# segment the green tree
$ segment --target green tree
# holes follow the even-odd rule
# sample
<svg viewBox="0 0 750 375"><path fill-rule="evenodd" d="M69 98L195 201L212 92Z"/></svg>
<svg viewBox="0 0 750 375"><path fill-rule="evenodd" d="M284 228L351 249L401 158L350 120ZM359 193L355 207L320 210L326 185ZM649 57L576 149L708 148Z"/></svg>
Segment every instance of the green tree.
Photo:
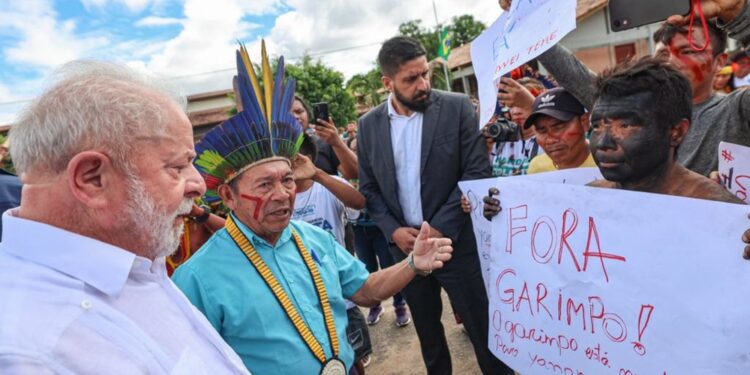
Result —
<svg viewBox="0 0 750 375"><path fill-rule="evenodd" d="M422 20L411 20L399 25L399 35L410 37L415 39L420 42L425 49L426 49L428 62L437 57L437 53L439 45L438 36L436 27L427 28L422 26Z"/></svg>
<svg viewBox="0 0 750 375"><path fill-rule="evenodd" d="M446 25L440 25L429 27L422 27L422 20L413 20L403 23L399 27L399 35L411 37L419 41L426 50L428 61L432 61L437 57L439 46L439 39L440 31L445 26L449 28L453 33L453 37L452 44L454 48L464 44L469 43L481 33L486 27L482 22L475 20L473 16L469 15L463 15L452 18L451 22ZM443 68L438 64L433 65L432 83L433 87L447 88L448 84L443 73Z"/></svg>
<svg viewBox="0 0 750 375"><path fill-rule="evenodd" d="M478 36L486 29L486 25L479 21L475 20L473 16L469 15L461 15L463 16L453 17L452 20L451 30L453 31L453 45L454 47L469 43Z"/></svg>
<svg viewBox="0 0 750 375"><path fill-rule="evenodd" d="M385 97L385 92L381 80L381 71L379 67L375 67L368 72L361 74L357 74L351 77L346 86L348 90L355 98L359 95L359 103L368 107L374 107L381 103Z"/></svg>
<svg viewBox="0 0 750 375"><path fill-rule="evenodd" d="M399 35L408 36L418 40L425 48L427 52L427 58L430 61L437 57L439 45L439 34L441 29L447 26L453 33L453 45L454 47L469 43L486 29L486 25L479 21L475 20L473 16L469 15L460 15L452 18L450 24L424 27L421 20L413 20L403 23L399 27Z"/></svg>
<svg viewBox="0 0 750 375"><path fill-rule="evenodd" d="M317 102L327 102L329 106L329 113L338 127L345 127L347 123L356 119L355 101L353 96L345 87L343 74L325 65L319 60L314 60L309 56L304 56L297 64L286 64L286 73L296 80L296 93L304 98L311 104Z"/></svg>

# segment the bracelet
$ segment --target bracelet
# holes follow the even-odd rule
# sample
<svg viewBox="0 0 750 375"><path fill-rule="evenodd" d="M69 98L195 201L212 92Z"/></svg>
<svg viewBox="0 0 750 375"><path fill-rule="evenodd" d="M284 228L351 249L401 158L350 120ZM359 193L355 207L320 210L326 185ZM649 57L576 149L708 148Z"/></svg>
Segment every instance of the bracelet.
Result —
<svg viewBox="0 0 750 375"><path fill-rule="evenodd" d="M433 270L426 271L420 270L415 266L413 256L413 252L408 255L407 259L408 259L407 263L409 268L416 274L419 276L421 276L425 277L431 274Z"/></svg>
<svg viewBox="0 0 750 375"><path fill-rule="evenodd" d="M209 217L211 212L210 207L209 207L205 205L202 205L199 207L203 209L203 213L199 216L195 217L194 220L198 223L203 223L207 221Z"/></svg>

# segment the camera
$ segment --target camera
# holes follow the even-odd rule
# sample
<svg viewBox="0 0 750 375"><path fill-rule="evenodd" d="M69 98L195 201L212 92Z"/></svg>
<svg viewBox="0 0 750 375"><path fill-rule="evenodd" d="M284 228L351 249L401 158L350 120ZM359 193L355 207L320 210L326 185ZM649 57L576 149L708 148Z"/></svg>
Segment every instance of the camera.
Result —
<svg viewBox="0 0 750 375"><path fill-rule="evenodd" d="M503 117L498 117L496 122L488 125L486 129L486 136L493 139L493 141L497 143L504 142L514 142L520 140L520 129L517 124Z"/></svg>

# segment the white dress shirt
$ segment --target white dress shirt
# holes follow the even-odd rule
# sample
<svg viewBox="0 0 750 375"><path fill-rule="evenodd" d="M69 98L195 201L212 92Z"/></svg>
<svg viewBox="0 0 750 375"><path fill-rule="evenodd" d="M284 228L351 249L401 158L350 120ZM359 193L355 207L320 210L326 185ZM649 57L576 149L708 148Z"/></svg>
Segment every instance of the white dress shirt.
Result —
<svg viewBox="0 0 750 375"><path fill-rule="evenodd" d="M421 226L423 220L421 196L421 178L420 174L423 119L423 113L415 111L409 116L399 115L392 104L393 94L388 97L388 112L390 120L390 128L391 138L397 182L399 202L401 206L406 223L410 226L417 227Z"/></svg>
<svg viewBox="0 0 750 375"><path fill-rule="evenodd" d="M167 276L163 257L153 262L120 248L49 225L16 217L16 210L8 210L3 215L3 237L0 246L0 374L248 374L240 359L222 339L199 311L193 307Z"/></svg>

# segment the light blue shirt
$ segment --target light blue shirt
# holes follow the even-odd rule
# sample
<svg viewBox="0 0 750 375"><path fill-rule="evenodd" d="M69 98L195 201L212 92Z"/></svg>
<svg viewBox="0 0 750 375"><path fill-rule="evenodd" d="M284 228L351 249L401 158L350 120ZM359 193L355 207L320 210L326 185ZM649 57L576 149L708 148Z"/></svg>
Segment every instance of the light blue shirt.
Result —
<svg viewBox="0 0 750 375"><path fill-rule="evenodd" d="M269 288L225 229L221 229L192 257L174 272L173 280L237 353L251 372L258 375L270 374L277 375L319 374L322 365L308 348ZM354 353L346 338L347 316L345 302L361 288L369 275L363 263L353 257L328 233L310 224L292 220L274 246L256 235L235 217L235 223L248 238L275 276L314 335L324 348L327 359L332 356L322 310L310 275L291 235L290 228L294 228L312 255L318 267L329 298L339 342L339 357L349 369L353 363Z"/></svg>
<svg viewBox="0 0 750 375"><path fill-rule="evenodd" d="M421 194L421 176L420 172L421 160L423 113L415 111L409 116L399 115L392 104L393 94L388 99L388 111L390 122L390 129L397 184L397 191L405 222L410 226L417 227L421 225L423 221Z"/></svg>
<svg viewBox="0 0 750 375"><path fill-rule="evenodd" d="M4 230L0 250L0 374L66 375L81 374L248 374L240 359L216 332L205 318L174 285L167 275L164 257L152 261L103 242L39 222L15 217L16 210L9 210L2 217Z"/></svg>

